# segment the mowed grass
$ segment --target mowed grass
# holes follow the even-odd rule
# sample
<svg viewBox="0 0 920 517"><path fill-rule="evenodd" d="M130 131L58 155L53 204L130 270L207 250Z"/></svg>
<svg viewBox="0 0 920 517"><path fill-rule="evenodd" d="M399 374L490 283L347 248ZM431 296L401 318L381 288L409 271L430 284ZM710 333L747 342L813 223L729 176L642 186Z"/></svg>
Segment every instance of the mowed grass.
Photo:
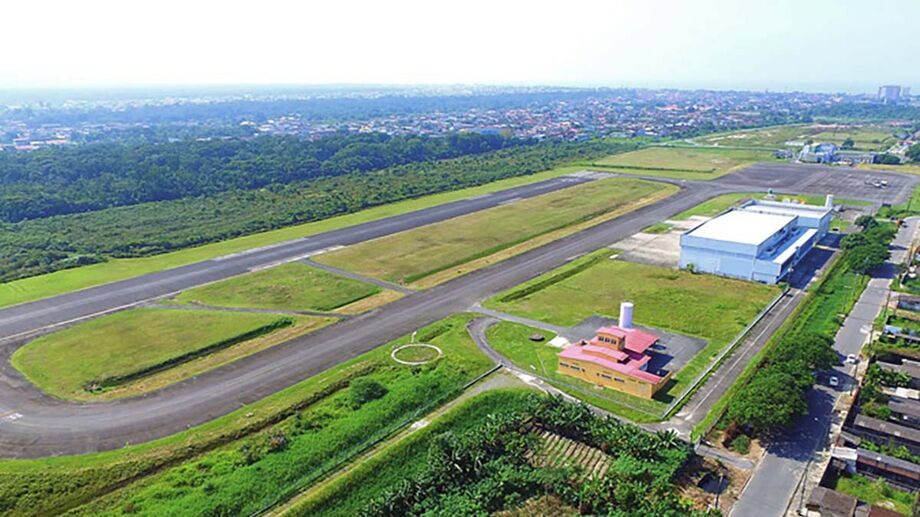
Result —
<svg viewBox="0 0 920 517"><path fill-rule="evenodd" d="M70 269L0 284L0 307L15 305L167 269L173 268L222 256L377 220L413 211L553 178L581 170L580 166L565 166L534 174L506 179L475 187L437 194L385 205L345 215L227 240L198 247L143 258L113 259L107 262Z"/></svg>
<svg viewBox="0 0 920 517"><path fill-rule="evenodd" d="M486 302L487 307L557 325L572 326L593 315L617 317L620 301L635 302L635 320L639 325L707 339L707 346L674 375L674 383L651 403L610 390L603 391L609 409L623 413L616 407L617 399L627 397L629 407L649 410L650 414L664 409L666 403L681 393L706 367L781 291L777 287L646 265L608 259L609 250L600 250L505 293L496 296ZM555 354L541 358L544 371L553 373L556 369Z"/></svg>
<svg viewBox="0 0 920 517"><path fill-rule="evenodd" d="M185 291L176 297L177 301L213 306L230 307L251 307L284 310L299 310L330 311L376 294L382 290L377 286L337 275L300 263L289 263Z"/></svg>
<svg viewBox="0 0 920 517"><path fill-rule="evenodd" d="M86 398L85 385L104 379L127 375L271 324L279 320L279 315L222 312L194 310L146 309L131 309L80 323L69 328L40 337L19 348L12 356L12 364L32 382L47 393L62 398Z"/></svg>
<svg viewBox="0 0 920 517"><path fill-rule="evenodd" d="M316 261L397 283L408 284L434 274L498 252L547 233L598 217L604 214L637 206L645 199L660 193L675 191L674 187L649 181L627 178L614 178L590 182L533 198L523 200L379 239L362 243L315 257Z"/></svg>
<svg viewBox="0 0 920 517"><path fill-rule="evenodd" d="M649 147L640 150L612 156L594 162L590 165L609 170L629 174L650 175L678 179L686 179L701 180L714 179L759 161L773 160L772 154L766 151L729 149L677 147Z"/></svg>
<svg viewBox="0 0 920 517"><path fill-rule="evenodd" d="M403 366L390 359L391 349L410 340L408 336L380 347L227 416L187 432L146 445L128 447L122 450L67 458L0 462L0 474L6 482L0 487L0 498L11 511L57 514L71 508L74 515L181 515L253 515L287 491L308 486L327 473L337 471L360 453L460 394L463 386L492 367L491 361L477 349L465 328L474 315L456 315L419 330L418 338L441 347L445 355L435 362L419 367ZM356 403L349 385L358 377L381 384L386 392L381 397ZM185 459L178 464L163 465L175 458ZM131 482L121 487L119 481L133 478Z"/></svg>

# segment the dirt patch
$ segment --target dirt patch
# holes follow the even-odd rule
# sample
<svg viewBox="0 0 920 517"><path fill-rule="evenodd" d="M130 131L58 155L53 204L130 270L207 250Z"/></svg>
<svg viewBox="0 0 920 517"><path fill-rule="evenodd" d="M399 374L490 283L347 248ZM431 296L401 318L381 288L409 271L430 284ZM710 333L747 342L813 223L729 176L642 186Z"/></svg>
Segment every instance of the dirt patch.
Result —
<svg viewBox="0 0 920 517"><path fill-rule="evenodd" d="M611 247L622 251L618 258L627 261L663 267L674 268L678 267L680 255L680 236L686 231L701 223L699 219L694 219L679 221L669 220L662 224L669 226L666 231L664 226L656 225L657 229L654 233L640 232L635 234L612 245Z"/></svg>
<svg viewBox="0 0 920 517"><path fill-rule="evenodd" d="M740 495L750 476L751 472L723 464L711 458L699 456L694 456L681 472L676 480L680 496L684 497L691 501L696 509L703 510L710 508L718 499L718 508L722 515L728 515Z"/></svg>

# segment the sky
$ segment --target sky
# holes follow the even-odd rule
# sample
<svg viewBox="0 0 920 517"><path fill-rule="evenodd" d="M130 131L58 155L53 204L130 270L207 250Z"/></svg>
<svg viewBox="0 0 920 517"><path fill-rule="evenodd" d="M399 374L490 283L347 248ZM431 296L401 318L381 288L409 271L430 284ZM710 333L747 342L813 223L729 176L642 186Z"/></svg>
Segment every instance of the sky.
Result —
<svg viewBox="0 0 920 517"><path fill-rule="evenodd" d="M440 1L385 0L248 1L172 0L49 0L11 2L0 11L0 89L223 84L486 84L823 91L828 92L874 92L879 84L904 84L920 92L920 39L914 36L920 15L920 0L669 0L545 1L488 0Z"/></svg>

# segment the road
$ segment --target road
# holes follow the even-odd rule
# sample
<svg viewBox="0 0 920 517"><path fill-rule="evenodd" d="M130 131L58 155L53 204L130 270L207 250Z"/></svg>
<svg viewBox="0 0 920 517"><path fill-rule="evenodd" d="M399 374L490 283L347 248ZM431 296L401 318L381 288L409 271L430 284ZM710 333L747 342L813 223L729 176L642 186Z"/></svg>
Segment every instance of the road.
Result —
<svg viewBox="0 0 920 517"><path fill-rule="evenodd" d="M731 512L731 517L776 516L784 515L791 499L795 494L806 469L818 450L826 444L833 414L833 409L841 396L853 388L855 365L841 364L833 369L841 384L835 388L824 384L825 379L808 393L809 414L802 418L785 436L768 446L765 455L757 467L747 486ZM864 291L835 337L834 347L843 359L849 354L858 354L868 340L874 320L887 300L890 282L895 275L895 265L904 261L920 222L920 218L910 218L906 226L900 230L890 248L892 253L888 263L873 275Z"/></svg>
<svg viewBox="0 0 920 517"><path fill-rule="evenodd" d="M819 194L824 192L811 190L810 185L827 184L830 192L843 197L859 197L896 202L906 199L917 179L883 172L893 187L884 191L856 183L854 177L864 177L865 172L807 166L759 165L710 182L679 182L683 189L672 197L424 291L416 292L371 312L345 320L203 374L143 396L100 403L76 403L54 399L40 392L9 365L8 357L24 340L9 339L0 345L3 360L0 366L0 455L10 457L37 457L107 450L166 436L231 412L416 329L467 308L484 299L555 268L580 255L605 246L722 193L771 189ZM50 323L62 323L69 314L91 313L93 304L103 307L125 295L129 301L173 292L205 278L227 274L222 263L230 260L237 275L260 263L275 261L312 249L350 242L344 239L361 239L427 223L448 213L429 210L369 223L358 229L341 230L261 251L180 268L98 288L0 311L6 335ZM522 196L522 191L497 193L488 203ZM467 214L470 208L462 205L448 209ZM92 292L90 305L78 302ZM143 279L155 282L156 288L147 286Z"/></svg>

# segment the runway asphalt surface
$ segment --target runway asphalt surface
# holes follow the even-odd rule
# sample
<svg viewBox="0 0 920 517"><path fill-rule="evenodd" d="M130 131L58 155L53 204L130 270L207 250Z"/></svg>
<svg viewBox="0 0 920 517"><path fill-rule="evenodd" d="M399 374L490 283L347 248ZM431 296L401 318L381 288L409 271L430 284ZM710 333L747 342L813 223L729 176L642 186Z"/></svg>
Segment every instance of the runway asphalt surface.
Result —
<svg viewBox="0 0 920 517"><path fill-rule="evenodd" d="M889 189L877 189L862 182L868 172L781 164L761 164L710 182L677 182L683 189L672 197L430 289L414 293L367 314L351 318L206 373L143 396L101 403L74 403L48 397L24 379L9 363L9 356L25 339L7 339L0 347L0 457L36 457L106 450L159 438L205 422L253 402L423 326L470 307L474 303L549 271L580 255L601 248L722 193L734 191L758 191L773 188L778 192L826 193L823 189L840 197L852 197L897 203L907 198L917 178L889 173L871 173L889 180ZM0 328L6 336L140 301L245 272L251 268L288 259L334 245L349 244L493 206L507 200L555 190L584 179L561 178L320 235L250 253L205 262L40 301L0 310Z"/></svg>

